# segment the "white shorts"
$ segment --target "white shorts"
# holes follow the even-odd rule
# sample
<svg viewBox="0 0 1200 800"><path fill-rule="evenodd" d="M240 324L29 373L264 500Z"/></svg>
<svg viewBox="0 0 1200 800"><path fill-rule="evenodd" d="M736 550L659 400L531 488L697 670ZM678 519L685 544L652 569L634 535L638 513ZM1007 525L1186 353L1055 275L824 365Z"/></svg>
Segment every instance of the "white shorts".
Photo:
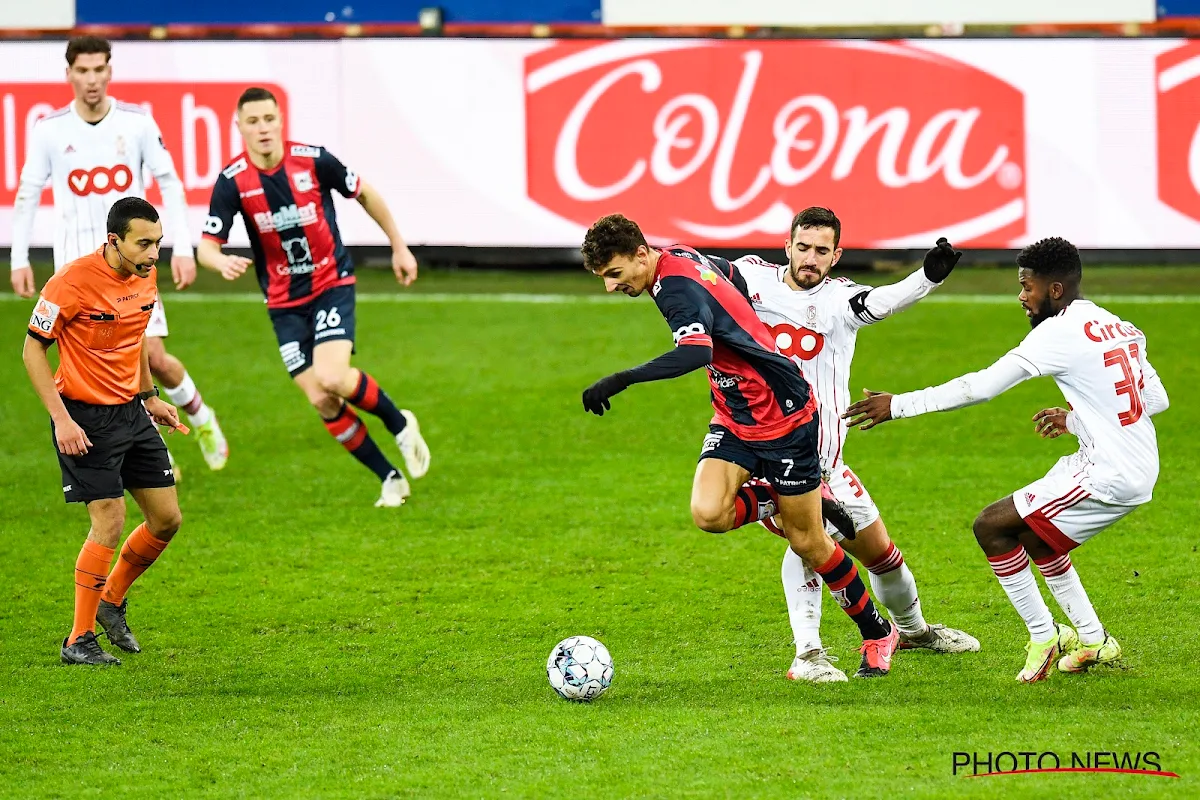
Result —
<svg viewBox="0 0 1200 800"><path fill-rule="evenodd" d="M1059 553L1064 553L1078 546L1132 512L1138 506L1109 504L1095 498L1079 483L1082 476L1071 456L1063 456L1044 477L1013 493L1012 498L1018 513L1036 534Z"/></svg>
<svg viewBox="0 0 1200 800"><path fill-rule="evenodd" d="M837 466L829 476L828 483L835 498L844 505L855 525L856 531L861 531L879 519L881 514L865 487L849 467L843 463ZM826 526L827 533L839 541L845 539L828 522Z"/></svg>
<svg viewBox="0 0 1200 800"><path fill-rule="evenodd" d="M161 298L157 298L155 305L145 333L146 337L160 338L164 338L168 336L168 327L164 309Z"/></svg>

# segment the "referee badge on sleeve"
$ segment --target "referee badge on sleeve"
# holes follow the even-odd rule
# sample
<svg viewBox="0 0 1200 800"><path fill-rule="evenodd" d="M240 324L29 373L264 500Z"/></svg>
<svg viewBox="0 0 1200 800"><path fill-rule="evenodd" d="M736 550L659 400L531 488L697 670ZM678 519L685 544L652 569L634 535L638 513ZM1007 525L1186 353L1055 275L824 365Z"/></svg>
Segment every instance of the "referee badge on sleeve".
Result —
<svg viewBox="0 0 1200 800"><path fill-rule="evenodd" d="M35 328L47 334L51 332L54 324L59 314L60 310L59 306L47 300L40 296L30 320L30 327Z"/></svg>

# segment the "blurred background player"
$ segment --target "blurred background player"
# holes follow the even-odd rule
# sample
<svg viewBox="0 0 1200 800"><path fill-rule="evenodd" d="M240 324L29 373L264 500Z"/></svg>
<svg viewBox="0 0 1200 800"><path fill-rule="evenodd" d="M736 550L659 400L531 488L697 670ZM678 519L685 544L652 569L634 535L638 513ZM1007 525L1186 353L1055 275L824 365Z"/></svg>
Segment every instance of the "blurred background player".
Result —
<svg viewBox="0 0 1200 800"><path fill-rule="evenodd" d="M582 249L585 267L603 278L607 292L619 291L635 298L648 289L673 333L676 348L650 362L603 378L583 392L584 409L601 416L610 408L609 398L636 383L674 378L700 368L708 368L714 414L694 478L691 508L695 525L708 532L724 532L778 514L790 548L813 565L863 635L859 678L887 675L898 640L898 630L879 616L855 566L840 546L825 534L821 508L816 402L797 366L776 351L772 335L755 315L746 297L695 250L677 245L661 250L649 247L638 225L618 214L598 219L586 234ZM752 475L764 478L767 485L746 484Z"/></svg>
<svg viewBox="0 0 1200 800"><path fill-rule="evenodd" d="M841 460L848 426L841 417L850 403L849 379L858 330L909 308L930 293L947 278L961 256L944 238L926 254L923 266L899 282L878 288L857 284L845 278L832 279L828 276L842 255L840 219L829 209L811 206L795 216L785 250L788 266L773 265L751 255L732 262L748 291L755 311L771 332L780 351L792 359L817 395L819 425L818 444L830 491L850 515L856 535L841 544L868 569L873 594L888 611L900 632L901 646L918 647L942 653L978 651L979 641L962 631L925 622L915 579L901 552L891 540L878 509L859 477ZM820 682L846 680L844 674L829 662L820 641L821 578L788 547L783 558L782 578L797 649L796 659L788 673L788 678ZM762 523L777 533L779 528L769 518ZM835 538L844 539L831 524L826 529Z"/></svg>
<svg viewBox="0 0 1200 800"><path fill-rule="evenodd" d="M1169 407L1166 391L1146 356L1146 338L1139 329L1081 296L1082 265L1075 246L1058 237L1039 240L1018 255L1021 304L1033 329L1020 344L989 367L935 387L898 395L872 392L845 412L851 424L867 429L886 421L983 403L1031 377L1052 376L1072 411L1050 407L1033 416L1037 431L1050 439L1066 431L1077 435L1080 450L1059 460L1044 477L985 508L974 522L974 533L993 570L1030 632L1026 663L1016 680L1029 683L1047 678L1057 658L1060 672L1079 672L1097 664L1116 664L1122 649L1101 624L1067 553L1150 500L1159 471L1156 431L1151 417ZM1055 624L1028 565L1031 556L1056 600L1075 628Z"/></svg>
<svg viewBox="0 0 1200 800"><path fill-rule="evenodd" d="M61 660L68 664L121 664L98 645L94 629L99 620L113 644L131 653L141 650L126 622L128 588L162 553L182 525L175 484L166 448L153 422L173 429L180 425L175 409L160 399L150 376L145 332L157 297L155 268L163 233L157 211L143 199L128 196L115 202L105 218L109 237L102 248L68 263L47 282L32 314L22 356L33 386L50 415L66 502L85 502L92 525L75 566L75 604L73 629L62 645ZM146 519L127 538L115 566L109 569L125 523L125 490L133 496ZM46 354L57 343L61 362L54 373Z"/></svg>
<svg viewBox="0 0 1200 800"><path fill-rule="evenodd" d="M71 39L66 49L66 76L76 97L72 103L40 120L31 131L15 203L11 257L13 291L23 297L33 297L36 288L29 258L29 246L40 197L46 183L51 181L56 217L54 252L55 271L90 252L104 234L109 208L122 197L145 195L144 170L148 169L157 180L174 234L171 267L175 287L182 290L194 282L196 269L188 224L185 192L153 118L145 108L111 99L106 92L112 76L109 41L92 35ZM150 368L171 401L186 412L207 465L215 471L225 467L229 448L215 414L205 402L183 363L166 351L163 339L169 334L165 314L159 299L146 332Z"/></svg>
<svg viewBox="0 0 1200 800"><path fill-rule="evenodd" d="M371 376L351 366L355 337L355 279L351 257L340 238L331 191L357 200L388 237L392 247L392 266L398 281L407 287L417 278L417 263L399 232L382 196L322 147L283 141L281 113L273 93L261 88L249 88L239 97L236 121L247 150L228 164L215 182L199 252L200 263L230 280L240 277L253 262L276 334L285 368L318 412L330 434L381 480L381 495L375 506L399 507L410 494L409 482L379 449L351 405L378 416L394 438L410 476L418 479L428 472L431 455L412 412L399 409ZM254 261L222 252L236 214L242 214L254 257Z"/></svg>

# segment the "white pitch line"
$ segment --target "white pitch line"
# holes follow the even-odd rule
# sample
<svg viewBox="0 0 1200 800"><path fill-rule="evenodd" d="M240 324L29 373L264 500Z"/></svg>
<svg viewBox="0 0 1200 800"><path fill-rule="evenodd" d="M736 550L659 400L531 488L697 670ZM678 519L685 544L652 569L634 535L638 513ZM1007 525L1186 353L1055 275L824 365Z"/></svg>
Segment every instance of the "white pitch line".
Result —
<svg viewBox="0 0 1200 800"><path fill-rule="evenodd" d="M443 304L466 303L505 304L607 304L621 302L623 297L604 295L518 293L395 293L358 293L357 300L364 303L422 303ZM184 303L223 303L264 304L262 295L254 293L173 293L163 297L169 304ZM1088 295L1088 299L1101 303L1154 304L1200 304L1200 295ZM921 303L1018 305L1015 295L973 294L935 294L923 299ZM0 301L34 303L14 294L0 294Z"/></svg>

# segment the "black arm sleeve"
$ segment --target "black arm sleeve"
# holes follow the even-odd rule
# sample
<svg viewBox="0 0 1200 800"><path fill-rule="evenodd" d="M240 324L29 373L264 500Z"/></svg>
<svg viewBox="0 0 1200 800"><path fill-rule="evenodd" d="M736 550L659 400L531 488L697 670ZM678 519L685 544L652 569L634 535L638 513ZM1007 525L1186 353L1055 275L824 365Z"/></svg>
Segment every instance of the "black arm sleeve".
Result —
<svg viewBox="0 0 1200 800"><path fill-rule="evenodd" d="M617 374L627 386L644 382L670 379L678 377L708 365L712 359L713 352L711 347L699 345L681 345L668 352L648 362Z"/></svg>
<svg viewBox="0 0 1200 800"><path fill-rule="evenodd" d="M745 298L750 299L750 293L745 278L734 264L725 258L711 255L705 257L720 271L722 275L732 283Z"/></svg>

